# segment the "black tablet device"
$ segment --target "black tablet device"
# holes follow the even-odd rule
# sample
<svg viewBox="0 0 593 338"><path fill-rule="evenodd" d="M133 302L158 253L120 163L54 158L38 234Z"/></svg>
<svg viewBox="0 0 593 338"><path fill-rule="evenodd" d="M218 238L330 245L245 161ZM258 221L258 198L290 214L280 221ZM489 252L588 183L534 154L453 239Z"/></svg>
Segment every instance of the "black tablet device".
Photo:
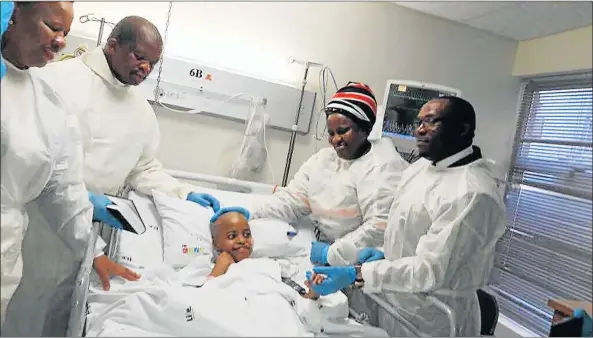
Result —
<svg viewBox="0 0 593 338"><path fill-rule="evenodd" d="M123 230L140 235L146 231L146 227L133 201L128 199L107 195L106 196L114 203L106 207L109 213L121 223L123 227Z"/></svg>

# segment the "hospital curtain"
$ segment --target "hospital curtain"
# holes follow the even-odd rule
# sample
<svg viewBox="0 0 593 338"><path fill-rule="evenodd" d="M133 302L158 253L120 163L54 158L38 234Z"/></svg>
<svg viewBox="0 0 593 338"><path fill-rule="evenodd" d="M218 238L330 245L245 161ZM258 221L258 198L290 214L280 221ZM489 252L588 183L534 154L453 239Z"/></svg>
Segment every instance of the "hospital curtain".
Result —
<svg viewBox="0 0 593 338"><path fill-rule="evenodd" d="M535 333L548 336L553 311L546 306L549 298L591 301L592 297L592 87L591 72L576 74L536 78L525 81L522 85L519 99L518 120L511 165L507 180L505 199L508 219L506 233L496 246L495 265L491 275L489 289L494 292L499 303L500 313Z"/></svg>

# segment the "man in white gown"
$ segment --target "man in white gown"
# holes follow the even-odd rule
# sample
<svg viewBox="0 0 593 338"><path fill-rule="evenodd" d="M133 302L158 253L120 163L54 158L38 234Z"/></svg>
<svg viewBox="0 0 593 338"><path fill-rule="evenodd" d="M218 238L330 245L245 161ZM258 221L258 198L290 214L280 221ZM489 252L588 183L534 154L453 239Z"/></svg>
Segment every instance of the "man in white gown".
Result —
<svg viewBox="0 0 593 338"><path fill-rule="evenodd" d="M415 332L409 330L392 318L380 316L375 321L392 336L412 336L419 333L431 336L448 336L450 327L447 315L426 297L432 295L448 305L455 312L459 336L478 336L480 332L480 311L476 291L486 285L493 264L495 245L506 229L506 217L503 197L487 161L483 158L479 148L472 145L476 121L474 109L470 103L458 97L442 97L430 101L422 107L418 115L419 122L416 131L417 147L422 158L414 163L404 172L390 212L385 237L385 259L342 267L316 267L313 272L329 276L324 282L313 287L316 292L323 295L338 291L353 283L361 285L363 293L377 293L394 307L399 315L412 325Z"/></svg>

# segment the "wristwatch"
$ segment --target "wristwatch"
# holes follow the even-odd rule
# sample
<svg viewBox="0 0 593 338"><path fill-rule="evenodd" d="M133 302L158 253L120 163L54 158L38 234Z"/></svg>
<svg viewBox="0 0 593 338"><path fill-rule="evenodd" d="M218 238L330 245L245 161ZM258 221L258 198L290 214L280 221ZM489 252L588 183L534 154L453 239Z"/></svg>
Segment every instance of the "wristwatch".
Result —
<svg viewBox="0 0 593 338"><path fill-rule="evenodd" d="M361 265L355 265L354 267L356 272L355 283L354 281L354 286L359 287L360 287L364 286L364 282L361 271Z"/></svg>

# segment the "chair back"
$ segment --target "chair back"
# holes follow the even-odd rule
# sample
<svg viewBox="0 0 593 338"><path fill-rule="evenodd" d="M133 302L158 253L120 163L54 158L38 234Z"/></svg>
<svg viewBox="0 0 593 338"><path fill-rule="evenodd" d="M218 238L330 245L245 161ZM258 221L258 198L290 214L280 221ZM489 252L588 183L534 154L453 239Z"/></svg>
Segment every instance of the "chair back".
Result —
<svg viewBox="0 0 593 338"><path fill-rule="evenodd" d="M479 302L481 318L481 330L480 334L483 336L493 336L497 323L499 315L499 309L498 304L494 296L488 293L481 289L477 289L477 294Z"/></svg>

